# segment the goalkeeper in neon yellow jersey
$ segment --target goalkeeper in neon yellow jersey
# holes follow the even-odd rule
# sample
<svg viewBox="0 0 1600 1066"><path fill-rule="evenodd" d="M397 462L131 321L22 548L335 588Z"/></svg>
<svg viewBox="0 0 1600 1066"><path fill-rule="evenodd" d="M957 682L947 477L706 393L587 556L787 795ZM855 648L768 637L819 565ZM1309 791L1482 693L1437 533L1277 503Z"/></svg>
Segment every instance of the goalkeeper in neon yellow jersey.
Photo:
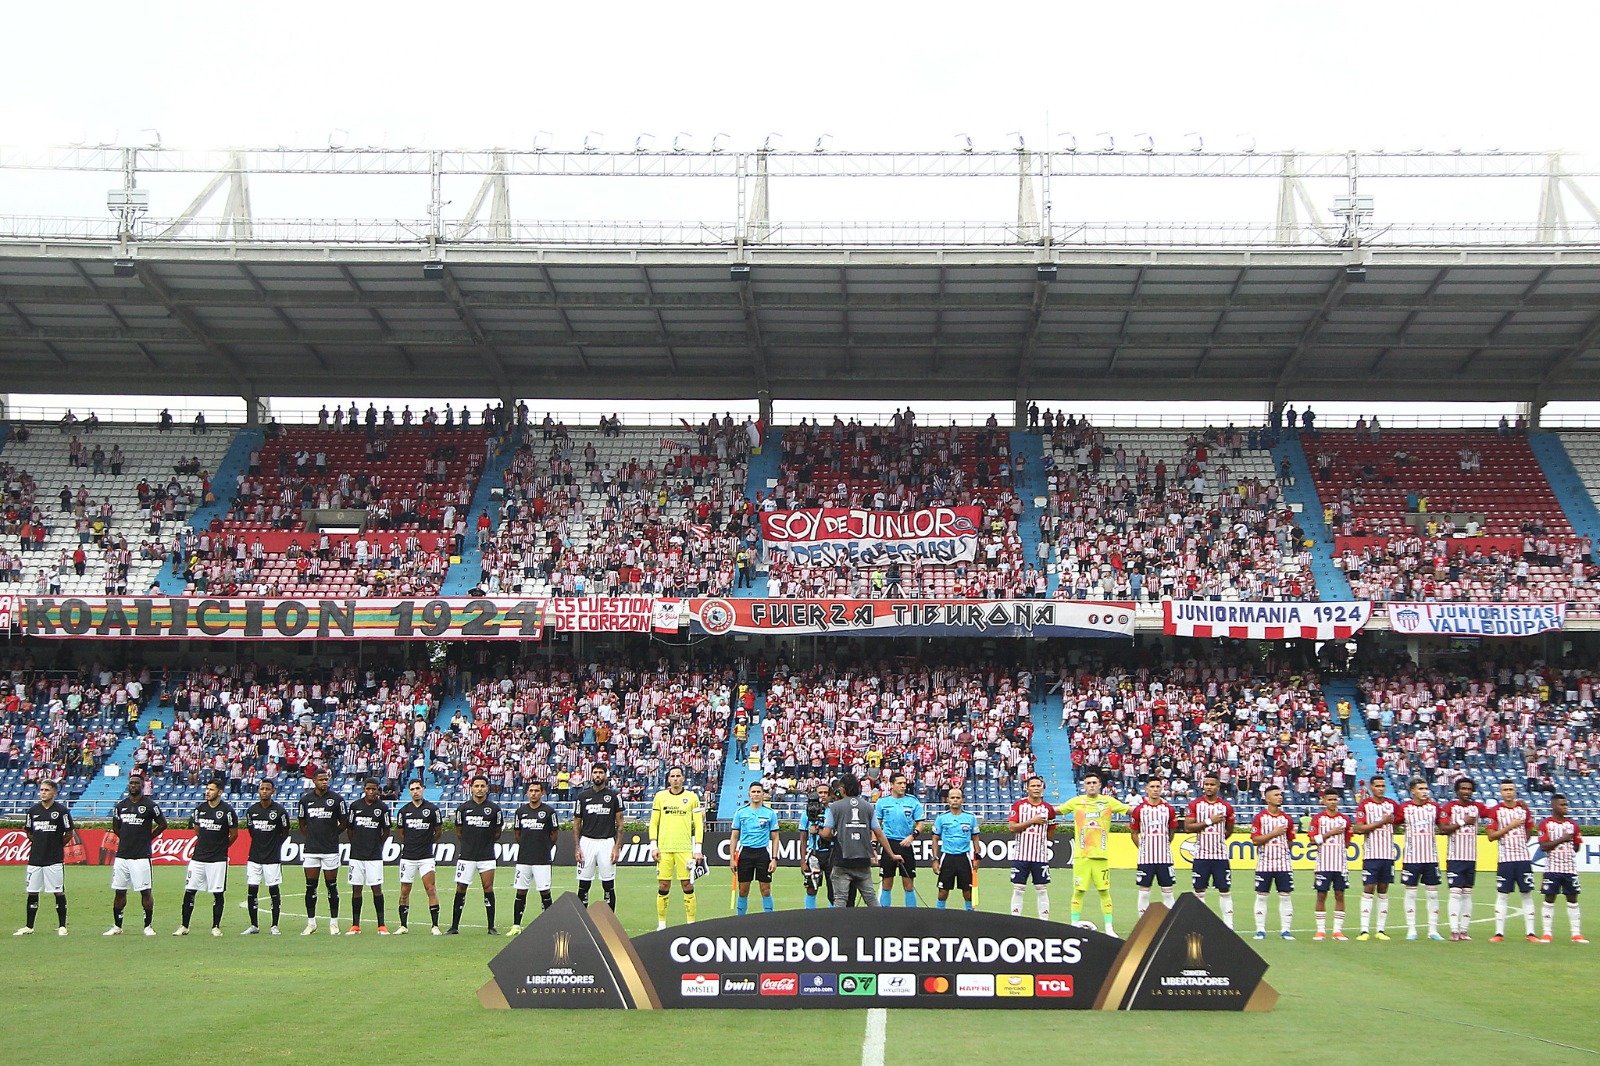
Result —
<svg viewBox="0 0 1600 1066"><path fill-rule="evenodd" d="M1073 818L1074 883L1071 901L1071 919L1075 925L1080 922L1083 899L1088 888L1092 885L1100 897L1106 934L1114 935L1109 873L1108 838L1113 815L1129 813L1130 807L1114 797L1101 792L1102 780L1098 773L1090 771L1082 780L1083 793L1059 805L1056 810Z"/></svg>
<svg viewBox="0 0 1600 1066"><path fill-rule="evenodd" d="M693 923L698 915L694 890L694 871L703 858L704 815L697 795L684 789L685 771L675 765L667 773L668 787L657 792L653 800L649 825L652 859L657 862L658 882L658 929L664 929L672 879L680 880L683 892L686 920Z"/></svg>

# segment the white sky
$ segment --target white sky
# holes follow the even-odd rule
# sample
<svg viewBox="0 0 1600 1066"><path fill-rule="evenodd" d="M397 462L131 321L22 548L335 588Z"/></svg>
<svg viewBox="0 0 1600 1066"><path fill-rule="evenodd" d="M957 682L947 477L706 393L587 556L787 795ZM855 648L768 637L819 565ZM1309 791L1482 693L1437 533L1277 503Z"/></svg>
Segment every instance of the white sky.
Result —
<svg viewBox="0 0 1600 1066"><path fill-rule="evenodd" d="M1588 48L1600 29L1600 7L1591 3L1332 4L1253 0L1222 5L1061 3L561 4L412 3L88 3L16 5L7 12L6 105L0 112L0 144L161 143L175 147L326 146L334 132L347 145L531 148L536 141L574 150L594 131L606 149L628 149L644 131L664 150L681 131L697 149L722 132L733 149L752 149L773 132L781 149L808 150L825 133L831 150L954 149L964 133L981 149L1012 148L1019 130L1033 147L1064 147L1062 131L1072 131L1083 149L1103 144L1102 130L1130 149L1148 132L1159 149L1187 149L1197 131L1210 149L1558 149L1600 156ZM1015 219L1015 182L773 183L773 219ZM1054 190L1056 218L1269 221L1277 184L1145 182L1111 190L1105 183ZM731 219L733 191L715 183L610 181L512 189L514 218ZM423 217L427 185L414 179L256 179L251 186L256 217ZM1538 207L1537 181L1427 193L1399 187L1377 190L1379 222L1439 218L1531 221ZM104 216L105 174L67 178L0 171L0 212ZM176 214L205 182L201 175L150 180L153 216ZM465 178L446 192L460 212L477 185ZM1313 188L1317 202L1331 201L1334 188Z"/></svg>

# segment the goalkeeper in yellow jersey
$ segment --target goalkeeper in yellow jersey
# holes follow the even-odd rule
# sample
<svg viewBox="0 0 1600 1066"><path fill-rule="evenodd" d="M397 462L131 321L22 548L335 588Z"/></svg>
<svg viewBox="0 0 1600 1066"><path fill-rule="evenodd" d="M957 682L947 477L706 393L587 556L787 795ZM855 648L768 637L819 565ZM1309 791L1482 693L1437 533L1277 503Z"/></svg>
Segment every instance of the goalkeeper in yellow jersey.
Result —
<svg viewBox="0 0 1600 1066"><path fill-rule="evenodd" d="M1100 896L1105 932L1114 935L1109 872L1108 839L1111 822L1114 815L1127 813L1131 807L1108 794L1101 794L1102 780L1098 772L1090 771L1082 780L1083 793L1057 806L1059 812L1072 815L1074 830L1074 884L1071 899L1071 919L1074 924L1080 924L1083 898L1091 884Z"/></svg>
<svg viewBox="0 0 1600 1066"><path fill-rule="evenodd" d="M658 929L664 929L672 880L680 881L683 892L686 920L693 923L698 915L694 889L694 871L703 858L704 816L698 796L684 788L685 774L683 768L674 766L667 773L668 787L657 792L653 800L649 825L652 859L657 863L658 881Z"/></svg>

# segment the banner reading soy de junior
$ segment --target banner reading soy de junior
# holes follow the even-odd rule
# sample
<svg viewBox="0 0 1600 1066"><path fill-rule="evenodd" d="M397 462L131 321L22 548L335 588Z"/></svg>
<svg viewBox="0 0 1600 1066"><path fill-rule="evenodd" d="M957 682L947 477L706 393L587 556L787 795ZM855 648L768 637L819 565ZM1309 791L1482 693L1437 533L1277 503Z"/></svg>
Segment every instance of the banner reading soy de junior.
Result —
<svg viewBox="0 0 1600 1066"><path fill-rule="evenodd" d="M1256 864L1258 848L1251 842L1247 829L1233 832L1228 842L1230 868L1238 870L1253 870ZM1129 834L1113 833L1108 840L1108 855L1112 868L1133 870L1137 865L1137 843ZM1289 847L1293 868L1298 871L1314 870L1318 846L1312 842L1309 835L1298 830ZM1174 867L1184 869L1192 868L1196 834L1179 832L1173 840ZM1494 871L1497 866L1496 848L1494 844L1480 837L1476 867L1481 871ZM1353 838L1346 846L1347 868L1361 870L1361 846L1358 838ZM1438 855L1446 855L1448 837L1440 834L1437 839ZM1396 834L1397 848L1404 834Z"/></svg>

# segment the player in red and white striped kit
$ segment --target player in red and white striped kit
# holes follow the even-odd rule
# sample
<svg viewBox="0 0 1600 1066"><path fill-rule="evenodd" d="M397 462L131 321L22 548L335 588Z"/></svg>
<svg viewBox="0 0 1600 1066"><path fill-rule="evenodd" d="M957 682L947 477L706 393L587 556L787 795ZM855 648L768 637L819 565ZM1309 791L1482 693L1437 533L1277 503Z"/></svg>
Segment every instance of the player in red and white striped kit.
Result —
<svg viewBox="0 0 1600 1066"><path fill-rule="evenodd" d="M1205 775L1202 784L1203 796L1190 802L1184 824L1184 831L1197 834L1194 841L1195 852L1192 864L1194 894L1203 900L1209 885L1215 885L1218 891L1220 916L1229 929L1233 928L1233 902L1231 896L1231 870L1228 853L1228 842L1236 823L1235 812L1231 805L1220 798L1220 778L1214 773Z"/></svg>
<svg viewBox="0 0 1600 1066"><path fill-rule="evenodd" d="M1526 941L1537 942L1534 920L1532 858L1530 846L1534 824L1532 812L1518 796L1515 784L1507 779L1500 783L1501 802L1492 808L1487 837L1498 845L1497 890L1495 913L1496 931L1490 942L1503 942L1510 894L1519 890L1523 894L1522 906Z"/></svg>
<svg viewBox="0 0 1600 1066"><path fill-rule="evenodd" d="M1381 777L1374 777L1369 784L1369 794L1357 801L1353 832L1364 837L1363 872L1363 897L1361 903L1361 929L1357 940L1368 941L1376 896L1376 939L1386 941L1390 939L1385 930L1388 908L1388 889L1393 880L1396 855L1394 828L1399 819L1399 805L1385 795L1387 782Z"/></svg>
<svg viewBox="0 0 1600 1066"><path fill-rule="evenodd" d="M1555 917L1555 899L1558 894L1565 895L1572 944L1588 944L1582 935L1578 899L1580 888L1576 863L1576 849L1580 839L1579 827L1568 816L1568 799L1563 793L1552 796L1552 816L1540 823L1539 843L1546 856L1546 864L1541 891L1544 896L1542 910L1543 930L1542 943L1552 943Z"/></svg>
<svg viewBox="0 0 1600 1066"><path fill-rule="evenodd" d="M1255 922L1254 940L1265 940L1269 895L1275 889L1278 894L1281 939L1292 942L1293 892L1292 858L1289 846L1295 838L1294 818L1281 808L1283 793L1279 786L1269 784L1264 793L1265 809L1256 815L1252 823L1251 841L1257 848L1255 887L1256 897L1254 912Z"/></svg>
<svg viewBox="0 0 1600 1066"><path fill-rule="evenodd" d="M1347 848L1353 826L1352 818L1338 811L1339 791L1328 786L1323 791L1324 810L1313 817L1311 823L1311 838L1317 849L1315 862L1314 887L1316 894L1316 930L1313 941L1323 941L1326 937L1326 900L1330 889L1336 896L1332 938L1337 941L1347 941L1343 929L1345 914L1345 895L1348 884L1348 863Z"/></svg>
<svg viewBox="0 0 1600 1066"><path fill-rule="evenodd" d="M1439 941L1445 939L1438 932L1440 870L1437 843L1437 835L1441 817L1441 808L1431 797L1427 783L1419 779L1409 783L1410 801L1401 808L1402 823L1404 832L1401 880L1404 890L1404 907L1407 926L1407 941L1418 940L1416 896L1419 884L1425 889L1428 918L1428 939Z"/></svg>
<svg viewBox="0 0 1600 1066"><path fill-rule="evenodd" d="M1454 783L1455 800L1445 806L1440 828L1447 836L1446 865L1449 890L1449 915L1452 941L1470 941L1472 898L1476 880L1479 826L1491 820L1490 808L1474 799L1475 783L1471 778L1461 778Z"/></svg>
<svg viewBox="0 0 1600 1066"><path fill-rule="evenodd" d="M1163 799L1163 782L1156 777L1147 782L1144 797L1131 808L1129 815L1131 830L1137 844L1136 884L1138 891L1138 915L1143 916L1149 904L1152 884L1159 884L1163 904L1170 908L1174 905L1173 887L1175 883L1171 843L1178 826L1178 812Z"/></svg>
<svg viewBox="0 0 1600 1066"><path fill-rule="evenodd" d="M1025 887L1030 878L1035 886L1037 917L1048 921L1050 910L1049 892L1051 839L1056 832L1054 807L1043 800L1045 783L1042 777L1034 775L1025 782L1026 797L1013 803L1008 820L1008 830L1017 837L1011 868L1011 880L1013 885L1011 913L1016 916L1022 916Z"/></svg>

